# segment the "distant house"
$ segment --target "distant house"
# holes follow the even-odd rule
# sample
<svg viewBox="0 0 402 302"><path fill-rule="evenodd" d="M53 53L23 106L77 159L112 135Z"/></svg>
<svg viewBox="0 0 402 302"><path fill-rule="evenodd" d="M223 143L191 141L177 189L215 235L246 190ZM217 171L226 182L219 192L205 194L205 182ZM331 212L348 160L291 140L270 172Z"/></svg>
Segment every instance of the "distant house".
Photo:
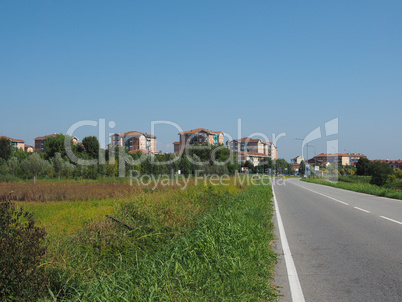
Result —
<svg viewBox="0 0 402 302"><path fill-rule="evenodd" d="M24 147L25 145L23 140L11 138L6 136L0 136L0 139L3 138L10 140L13 147L24 150Z"/></svg>
<svg viewBox="0 0 402 302"><path fill-rule="evenodd" d="M30 145L25 145L24 150L25 152L29 152L29 153L34 151L34 147Z"/></svg>
<svg viewBox="0 0 402 302"><path fill-rule="evenodd" d="M331 165L335 163L339 166L350 165L350 161L348 156L346 155L348 154L342 154L338 153L330 154L320 153L322 154L317 155L313 158L309 160L308 161L309 164L316 164L323 166L327 166L328 164L332 164Z"/></svg>
<svg viewBox="0 0 402 302"><path fill-rule="evenodd" d="M116 133L111 136L111 146L122 146L126 147L129 152L132 153L140 152L147 153L156 153L156 136L150 134L144 133L137 131L130 131L123 133Z"/></svg>
<svg viewBox="0 0 402 302"><path fill-rule="evenodd" d="M51 137L55 137L58 135L56 134L50 134L48 135L36 137L34 140L35 142L35 151L44 153L45 152L44 143L46 139L46 138ZM74 136L71 136L72 139L74 144L77 144L78 142L78 138Z"/></svg>
<svg viewBox="0 0 402 302"><path fill-rule="evenodd" d="M201 145L206 144L214 145L216 146L224 143L224 135L223 131L213 131L203 128L198 128L192 130L180 132L179 135L179 141L173 143L174 147L174 152L177 153L181 152L185 147L197 143Z"/></svg>
<svg viewBox="0 0 402 302"><path fill-rule="evenodd" d="M358 160L363 157L365 158L367 157L363 154L357 153L341 153L327 154L321 153L308 161L308 163L313 164L319 164L323 166L327 166L328 164L332 164L331 165L335 162L340 166L344 166L351 165L355 166Z"/></svg>
<svg viewBox="0 0 402 302"><path fill-rule="evenodd" d="M266 142L260 139L256 139L248 137L243 138L234 140L227 142L228 148L236 154L237 160L242 162L247 161L252 162L255 166L259 164L259 162L265 158L278 159L278 151L276 146L271 142Z"/></svg>
<svg viewBox="0 0 402 302"><path fill-rule="evenodd" d="M294 162L295 163L290 163L291 168L297 173L298 172L299 172L300 167L300 163Z"/></svg>
<svg viewBox="0 0 402 302"><path fill-rule="evenodd" d="M296 156L295 158L291 159L291 163L300 164L302 164L300 163L305 160L304 159L302 156Z"/></svg>
<svg viewBox="0 0 402 302"><path fill-rule="evenodd" d="M234 152L236 155L237 160L240 162L244 162L248 161L252 163L254 166L258 166L261 161L266 158L268 158L268 156L262 153L250 152L234 151Z"/></svg>

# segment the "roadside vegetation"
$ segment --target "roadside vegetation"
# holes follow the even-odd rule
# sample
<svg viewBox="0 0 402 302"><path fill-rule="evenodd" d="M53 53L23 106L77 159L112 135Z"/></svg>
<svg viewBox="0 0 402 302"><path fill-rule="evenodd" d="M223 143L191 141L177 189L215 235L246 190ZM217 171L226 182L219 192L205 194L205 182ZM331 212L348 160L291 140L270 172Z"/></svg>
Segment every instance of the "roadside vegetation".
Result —
<svg viewBox="0 0 402 302"><path fill-rule="evenodd" d="M398 169L393 170L390 166L385 163L377 162L370 162L367 158L362 158L357 162L355 170L348 169L354 173L349 172L348 175L337 175L337 181L329 181L319 177L311 177L308 179L303 179L304 181L316 183L339 188L364 193L379 196L398 199L402 199L402 170Z"/></svg>
<svg viewBox="0 0 402 302"><path fill-rule="evenodd" d="M223 145L215 146L207 144L200 145L196 143L186 148L182 155L170 154L158 154L146 155L139 152L130 154L125 147L111 147L106 150L101 149L97 138L93 136L85 137L81 144L73 144L71 138L67 135L59 134L54 137L47 137L44 144L45 153L28 153L13 147L10 140L4 138L0 138L0 182L32 181L36 182L56 179L61 180L99 180L103 182L124 182L123 178L133 175L141 175L174 177L179 174L183 176L206 175L233 175L240 170L240 166L233 152ZM292 173L291 167L284 159L272 160L268 157L257 166L248 161L244 162L242 166L252 173L262 173L269 170L273 173L286 174ZM67 141L71 147L71 152L67 151L65 145Z"/></svg>
<svg viewBox="0 0 402 302"><path fill-rule="evenodd" d="M3 249L11 252L26 240L28 234L37 234L37 245L28 245L24 253L14 254L14 264L0 262L0 284L6 285L0 292L0 301L34 301L41 300L66 301L275 301L278 292L271 282L276 257L269 244L273 239L271 192L270 185L250 186L231 178L228 185L196 185L191 182L184 191L181 186L159 186L154 190L144 187L105 183L64 181L50 182L39 182L29 187L24 194L18 193L24 186L11 188L12 183L1 184L0 190L1 196L8 196L8 200L0 202L4 210L0 211L0 222L6 217L13 217L14 224L2 225L0 232L0 243ZM7 283L6 265L11 274L21 271L20 263L29 254L34 258L24 270L37 269L36 279L20 279L18 285L24 295L15 292L15 281ZM7 241L10 231L17 229L20 235L15 241Z"/></svg>

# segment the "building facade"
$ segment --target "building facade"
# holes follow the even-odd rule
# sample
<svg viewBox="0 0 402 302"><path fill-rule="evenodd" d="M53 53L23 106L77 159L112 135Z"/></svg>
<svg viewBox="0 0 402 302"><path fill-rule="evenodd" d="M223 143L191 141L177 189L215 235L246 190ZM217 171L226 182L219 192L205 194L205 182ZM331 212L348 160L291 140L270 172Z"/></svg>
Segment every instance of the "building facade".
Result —
<svg viewBox="0 0 402 302"><path fill-rule="evenodd" d="M144 133L137 131L131 131L123 133L117 133L111 136L111 146L124 146L131 153L139 152L148 153L156 153L156 136L150 134Z"/></svg>
<svg viewBox="0 0 402 302"><path fill-rule="evenodd" d="M266 158L270 158L274 160L278 158L278 151L276 146L271 142L266 142L259 139L255 139L247 137L242 138L234 140L227 142L227 147L236 154L237 160L241 162L248 161L252 162L254 166L258 165L260 161Z"/></svg>
<svg viewBox="0 0 402 302"><path fill-rule="evenodd" d="M291 163L295 163L300 165L303 160L304 162L304 158L301 156L296 156L295 158L291 159Z"/></svg>
<svg viewBox="0 0 402 302"><path fill-rule="evenodd" d="M50 134L48 135L37 137L34 139L35 143L34 147L35 151L39 152L44 153L45 151L44 145L46 138L51 137L55 137L59 134ZM78 138L74 136L71 136L71 138L74 144L77 144L78 142Z"/></svg>
<svg viewBox="0 0 402 302"><path fill-rule="evenodd" d="M350 165L350 159L348 154L343 154L339 153L329 154L322 153L318 155L308 161L309 164L314 164L324 166L331 164L331 165L336 164L339 166L343 166Z"/></svg>
<svg viewBox="0 0 402 302"><path fill-rule="evenodd" d="M350 165L355 166L359 159L363 157L366 158L368 157L363 154L357 153L348 153L350 161Z"/></svg>
<svg viewBox="0 0 402 302"><path fill-rule="evenodd" d="M24 150L29 153L34 151L34 147L30 145L25 145Z"/></svg>
<svg viewBox="0 0 402 302"><path fill-rule="evenodd" d="M179 134L179 141L173 142L174 148L174 152L177 153L181 152L186 146L192 145L196 143L200 145L207 144L213 145L215 146L220 145L224 143L224 135L223 131L213 131L203 128L198 128L193 130L180 132Z"/></svg>
<svg viewBox="0 0 402 302"><path fill-rule="evenodd" d="M24 150L25 146L25 144L23 140L17 139L12 138L4 136L0 136L0 139L3 138L10 140L13 147Z"/></svg>

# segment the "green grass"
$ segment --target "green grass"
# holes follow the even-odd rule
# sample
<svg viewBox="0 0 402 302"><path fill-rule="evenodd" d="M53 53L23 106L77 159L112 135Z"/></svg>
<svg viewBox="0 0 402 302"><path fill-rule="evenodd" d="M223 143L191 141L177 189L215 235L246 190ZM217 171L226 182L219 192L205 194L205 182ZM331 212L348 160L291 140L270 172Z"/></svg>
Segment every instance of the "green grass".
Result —
<svg viewBox="0 0 402 302"><path fill-rule="evenodd" d="M369 183L371 179L371 176L367 176L351 175L344 175L346 176L339 175L338 178L339 181L349 183Z"/></svg>
<svg viewBox="0 0 402 302"><path fill-rule="evenodd" d="M366 182L346 182L340 181L336 182L332 182L317 178L312 178L308 179L303 179L303 181L319 184L330 186L347 190L378 196L391 198L398 199L402 199L402 191L397 190L389 188L376 186L377 185L372 185Z"/></svg>
<svg viewBox="0 0 402 302"><path fill-rule="evenodd" d="M130 215L126 214L125 219L138 228L135 232L116 228L110 225L87 230L71 249L75 250L76 259L70 260L80 267L65 282L68 275L63 270L64 278L56 277L55 284L59 278L64 288L63 295L58 296L57 300L80 301L273 301L277 299L277 291L271 283L276 257L269 243L273 241L272 206L271 202L272 194L270 186L257 185L240 192L231 193L228 189L211 186L204 188L204 192L194 192L193 198L202 198L198 202L215 205L210 211L197 218L194 226L181 229L181 234L172 233L175 229L173 225L157 223L156 217L151 217L145 212L139 213L140 207L134 208L135 219L129 220ZM52 294L56 297L59 293L53 288ZM96 266L93 258L99 256ZM78 272L87 272L77 277Z"/></svg>
<svg viewBox="0 0 402 302"><path fill-rule="evenodd" d="M38 225L45 228L48 234L51 238L56 237L63 237L77 232L85 226L89 222L97 220L101 220L107 215L113 215L119 206L121 201L117 200L108 199L106 200L77 201L47 202L17 202L17 205L21 207L25 210L33 214Z"/></svg>

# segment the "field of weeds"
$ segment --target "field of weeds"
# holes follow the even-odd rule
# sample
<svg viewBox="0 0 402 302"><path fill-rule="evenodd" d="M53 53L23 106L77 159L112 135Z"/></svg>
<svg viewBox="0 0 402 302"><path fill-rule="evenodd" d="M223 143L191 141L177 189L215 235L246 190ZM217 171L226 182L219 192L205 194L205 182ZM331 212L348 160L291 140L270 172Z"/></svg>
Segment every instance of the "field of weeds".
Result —
<svg viewBox="0 0 402 302"><path fill-rule="evenodd" d="M46 181L34 183L32 182L6 182L0 183L0 201L10 200L15 201L45 202L52 201L81 201L107 199L114 199L129 198L150 190L149 186L139 186L135 185L131 186L127 183L115 183L109 182L105 183L92 181L58 181ZM180 183L178 184L173 183L171 186L157 186L156 189L160 191L168 190L181 187Z"/></svg>
<svg viewBox="0 0 402 302"><path fill-rule="evenodd" d="M192 230L197 220L231 197L245 190L249 186L237 183L232 178L227 185L195 185L193 180L189 181L185 189L181 183L164 186L158 186L153 190L148 186L129 185L128 183L111 183L60 181L31 183L0 183L0 195L3 200L11 200L18 206L32 213L38 226L44 228L47 234L47 252L43 265L46 269L48 283L47 286L56 299L66 299L75 285L95 278L99 272L110 273L115 269L114 265L120 261L130 262L148 257L176 238Z"/></svg>
<svg viewBox="0 0 402 302"><path fill-rule="evenodd" d="M272 208L270 186L256 186L233 177L224 185L213 182L198 182L192 179L186 183L172 183L168 186L131 186L126 182L115 183L60 181L47 181L35 183L0 183L0 194L2 199L14 202L16 206L32 213L37 226L46 230L46 252L40 266L44 274L41 278L46 280L43 292L37 294L45 301L94 301L124 300L137 301L167 301L207 299L224 301L228 295L233 299L240 299L252 301L256 298L276 297L276 290L270 284L275 256L267 243L273 239L271 217ZM28 292L31 284L24 284ZM169 288L160 288L164 283ZM201 287L194 289L194 283ZM248 288L253 283L253 290Z"/></svg>

